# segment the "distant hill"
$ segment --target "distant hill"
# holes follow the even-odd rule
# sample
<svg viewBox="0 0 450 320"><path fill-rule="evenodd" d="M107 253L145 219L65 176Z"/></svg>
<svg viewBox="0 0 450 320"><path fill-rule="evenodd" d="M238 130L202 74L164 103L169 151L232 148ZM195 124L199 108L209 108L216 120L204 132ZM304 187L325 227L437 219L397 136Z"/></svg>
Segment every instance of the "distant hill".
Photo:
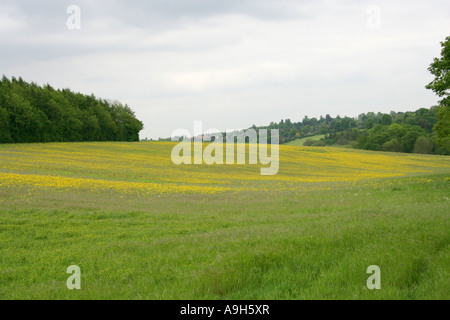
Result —
<svg viewBox="0 0 450 320"><path fill-rule="evenodd" d="M307 140L307 145L318 146L342 146L368 150L413 153L442 154L450 154L450 146L440 144L434 128L438 120L437 115L439 107L417 109L413 112L392 112L388 114L370 112L361 114L355 118L338 116L334 118L329 115L322 116L318 119L306 117L301 121L293 123L290 119L282 120L278 123L272 121L269 126L261 127L252 126L255 129L279 129L280 144L293 145L304 145Z"/></svg>

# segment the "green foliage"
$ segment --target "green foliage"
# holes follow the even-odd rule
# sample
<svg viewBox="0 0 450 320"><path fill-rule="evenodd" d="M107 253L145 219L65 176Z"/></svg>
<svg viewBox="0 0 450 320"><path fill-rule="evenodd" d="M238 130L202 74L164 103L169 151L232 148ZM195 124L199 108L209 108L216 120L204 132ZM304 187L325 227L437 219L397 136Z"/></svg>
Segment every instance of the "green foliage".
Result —
<svg viewBox="0 0 450 320"><path fill-rule="evenodd" d="M314 140L310 138L306 139L303 145L306 146L312 146L314 144Z"/></svg>
<svg viewBox="0 0 450 320"><path fill-rule="evenodd" d="M442 49L440 58L435 58L433 62L428 69L435 78L435 79L425 87L435 92L439 97L443 98L440 102L440 108L438 112L438 121L433 129L437 132L438 142L445 150L450 150L450 71L450 37L447 37L445 41L441 43Z"/></svg>
<svg viewBox="0 0 450 320"><path fill-rule="evenodd" d="M373 128L374 124L374 120L373 118L369 118L366 122L365 127L367 128L365 129L369 129Z"/></svg>
<svg viewBox="0 0 450 320"><path fill-rule="evenodd" d="M280 144L303 145L306 138L310 138L326 135L320 142L315 139L314 146L333 145L344 146L361 147L358 141L372 131L374 135L363 149L374 150L385 150L401 152L413 152L415 141L421 134L431 136L433 128L437 121L438 107L433 107L429 109L423 107L414 112L392 112L388 114L370 112L361 114L357 118L343 117L338 116L334 118L329 115L318 118L309 118L305 116L301 122L292 122L290 119L282 120L278 123L273 122L267 127L258 127L253 126L254 129L279 129L280 135ZM417 133L412 133L405 138L400 150L397 142L392 140L394 137L402 138L412 126L416 128ZM383 144L389 141L390 141L384 148ZM382 128L390 128L385 132Z"/></svg>
<svg viewBox="0 0 450 320"><path fill-rule="evenodd" d="M450 150L450 104L446 104L441 106L438 112L438 117L439 119L434 128L437 134L439 144L447 150Z"/></svg>
<svg viewBox="0 0 450 320"><path fill-rule="evenodd" d="M300 122L292 122L288 119L277 123L273 122L267 127L260 128L280 129L280 142L288 145L323 146L342 146L369 150L394 152L446 154L450 154L450 139L448 138L450 129L450 113L448 108L430 107L432 108L421 108L413 112L392 112L388 114L370 112L366 114L360 114L357 118L339 117L334 118L328 115L319 119L306 117ZM309 141L305 143L308 138L313 138L314 142ZM433 130L442 126L440 132ZM325 131L326 135L319 135ZM418 142L419 137L424 137ZM437 122L439 116L441 121Z"/></svg>
<svg viewBox="0 0 450 320"><path fill-rule="evenodd" d="M414 147L414 153L429 154L431 154L433 150L433 145L432 141L429 138L422 136L416 140Z"/></svg>
<svg viewBox="0 0 450 320"><path fill-rule="evenodd" d="M413 152L416 141L420 135L426 136L425 130L419 126L415 125L393 123L388 126L379 124L359 136L357 146L355 147L367 150L399 152L405 152L409 153Z"/></svg>
<svg viewBox="0 0 450 320"><path fill-rule="evenodd" d="M142 122L137 119L134 113L129 107L118 102L111 103L95 97L73 92L67 89L55 90L49 84L41 87L34 83L28 84L20 78L17 81L14 77L10 80L4 76L0 82L0 143L51 142L86 141L139 141L139 133L143 127Z"/></svg>
<svg viewBox="0 0 450 320"><path fill-rule="evenodd" d="M447 99L448 102L450 83L450 37L447 37L445 41L441 43L442 49L440 58L435 58L433 62L428 69L435 78L432 82L427 85L426 88L432 90L440 97L448 98Z"/></svg>
<svg viewBox="0 0 450 320"><path fill-rule="evenodd" d="M392 123L392 119L391 115L387 114L384 114L382 117L382 124L385 125L390 125Z"/></svg>
<svg viewBox="0 0 450 320"><path fill-rule="evenodd" d="M11 137L9 127L9 120L8 113L6 109L0 106L0 141L9 142L11 141Z"/></svg>

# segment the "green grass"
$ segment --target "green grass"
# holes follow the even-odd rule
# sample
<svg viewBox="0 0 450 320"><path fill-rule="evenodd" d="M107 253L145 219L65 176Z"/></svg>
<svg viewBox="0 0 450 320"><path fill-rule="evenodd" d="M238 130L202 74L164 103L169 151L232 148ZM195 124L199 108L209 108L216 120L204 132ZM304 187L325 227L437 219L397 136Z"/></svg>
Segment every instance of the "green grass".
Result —
<svg viewBox="0 0 450 320"><path fill-rule="evenodd" d="M254 299L449 299L450 236L449 209L449 181L438 175L426 178L433 181L397 179L387 188L359 187L335 188L329 191L315 191L293 198L287 193L270 198L261 194L242 194L235 198L231 196L181 196L163 197L153 200L126 198L120 200L98 195L41 194L39 205L32 204L27 208L2 208L0 218L0 299ZM366 267L374 264L381 267L383 289L371 291L366 288ZM82 289L69 291L66 287L66 268L73 264L80 266L82 274Z"/></svg>
<svg viewBox="0 0 450 320"><path fill-rule="evenodd" d="M450 299L450 276L450 178L448 168L433 174L417 174L396 178L375 179L352 182L320 183L330 189L296 192L287 190L227 192L212 194L164 194L151 197L105 191L99 192L18 188L0 188L0 299ZM82 275L81 290L68 290L66 268L71 265L79 265ZM381 269L381 290L368 290L366 268L377 264ZM443 161L443 157L424 156L422 160L432 167L434 158ZM24 166L29 172L33 168Z"/></svg>
<svg viewBox="0 0 450 320"><path fill-rule="evenodd" d="M298 139L285 143L285 145L292 146L303 146L306 140L310 139L314 141L317 141L325 137L325 135L314 135L316 136L307 137L299 139Z"/></svg>

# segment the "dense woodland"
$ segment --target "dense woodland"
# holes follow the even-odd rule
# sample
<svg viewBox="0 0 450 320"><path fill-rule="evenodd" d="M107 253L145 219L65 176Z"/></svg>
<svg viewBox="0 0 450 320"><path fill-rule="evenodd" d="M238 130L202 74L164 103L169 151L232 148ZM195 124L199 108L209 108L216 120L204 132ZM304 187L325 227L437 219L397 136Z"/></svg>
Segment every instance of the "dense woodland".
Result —
<svg viewBox="0 0 450 320"><path fill-rule="evenodd" d="M438 121L438 115L439 107L433 107L429 109L422 108L414 112L392 112L388 114L370 112L361 114L357 118L343 117L338 116L334 118L328 115L319 119L304 117L303 121L293 122L288 119L276 123L272 122L267 128L272 129L279 129L280 135L280 143L284 143L301 138L318 135L326 135L318 141L306 140L304 145L324 146L328 145L353 147L361 149L382 151L448 154L450 150L444 145L439 143L437 134L433 129Z"/></svg>
<svg viewBox="0 0 450 320"><path fill-rule="evenodd" d="M28 83L20 79L13 78L10 80L3 75L0 84L0 143L52 142L99 141L139 141L139 133L143 128L143 123L136 118L134 113L129 107L118 102L110 102L97 98L93 95L87 95L73 92L68 89L56 90L49 85L39 86L34 83Z"/></svg>

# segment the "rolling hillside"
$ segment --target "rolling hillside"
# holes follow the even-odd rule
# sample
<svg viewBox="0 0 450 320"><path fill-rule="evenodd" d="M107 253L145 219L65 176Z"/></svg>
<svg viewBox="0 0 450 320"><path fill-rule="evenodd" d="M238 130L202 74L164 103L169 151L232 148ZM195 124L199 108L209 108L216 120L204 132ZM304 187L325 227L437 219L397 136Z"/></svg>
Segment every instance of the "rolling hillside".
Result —
<svg viewBox="0 0 450 320"><path fill-rule="evenodd" d="M260 165L174 165L169 156L174 143L68 143L0 145L0 299L88 299L311 299L316 298L357 299L447 298L449 285L450 229L448 214L450 183L450 158L441 156L383 153L345 149L280 146L280 170L276 176L260 176ZM82 290L66 290L67 270L68 265L79 265L82 275ZM368 290L366 268L376 264L382 269L382 290Z"/></svg>

